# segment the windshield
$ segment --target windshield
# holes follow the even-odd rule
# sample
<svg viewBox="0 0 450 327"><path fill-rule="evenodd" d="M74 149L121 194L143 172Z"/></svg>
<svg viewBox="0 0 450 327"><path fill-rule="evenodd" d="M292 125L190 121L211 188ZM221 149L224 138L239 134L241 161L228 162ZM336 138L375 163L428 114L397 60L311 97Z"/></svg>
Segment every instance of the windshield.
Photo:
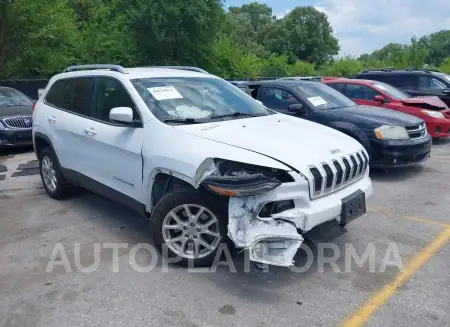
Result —
<svg viewBox="0 0 450 327"><path fill-rule="evenodd" d="M170 78L149 78L132 80L133 84L153 114L161 121L169 121L175 123L183 123L183 120L193 120L203 122L243 118L250 116L263 116L276 113L275 112L261 105L250 96L228 82L215 78L203 78L174 77Z"/></svg>
<svg viewBox="0 0 450 327"><path fill-rule="evenodd" d="M393 98L397 100L402 101L411 98L411 96L404 92L388 84L386 84L381 82L377 82L373 84L374 87L387 94Z"/></svg>
<svg viewBox="0 0 450 327"><path fill-rule="evenodd" d="M356 106L357 104L339 92L332 88L324 84L320 83L307 83L303 84L299 84L295 86L301 93L306 100L311 103L314 108L319 109L334 109L353 106Z"/></svg>
<svg viewBox="0 0 450 327"><path fill-rule="evenodd" d="M443 73L439 72L435 72L436 75L440 77L445 79L446 81L450 83L450 75Z"/></svg>
<svg viewBox="0 0 450 327"><path fill-rule="evenodd" d="M8 88L0 88L0 107L28 106L33 104L32 103L28 97L27 97L22 93L14 89Z"/></svg>

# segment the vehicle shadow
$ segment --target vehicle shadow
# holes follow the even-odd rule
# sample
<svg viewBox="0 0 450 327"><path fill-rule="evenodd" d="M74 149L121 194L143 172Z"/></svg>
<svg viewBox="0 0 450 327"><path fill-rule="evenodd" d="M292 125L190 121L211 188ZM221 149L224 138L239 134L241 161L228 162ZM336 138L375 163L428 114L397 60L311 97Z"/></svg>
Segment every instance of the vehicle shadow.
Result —
<svg viewBox="0 0 450 327"><path fill-rule="evenodd" d="M370 168L370 176L374 181L391 182L397 182L406 180L414 177L418 174L422 173L424 170L424 166L421 164L417 164L417 165L406 167L384 169Z"/></svg>
<svg viewBox="0 0 450 327"><path fill-rule="evenodd" d="M5 148L1 148L0 146L0 159L3 157L8 157L6 158L12 157L16 155L31 152L33 152L33 147L31 146L27 146L23 147Z"/></svg>
<svg viewBox="0 0 450 327"><path fill-rule="evenodd" d="M450 138L441 138L439 139L433 139L433 146L445 146L449 144L450 144Z"/></svg>
<svg viewBox="0 0 450 327"><path fill-rule="evenodd" d="M184 267L170 263L158 252L144 250L139 255L139 264L144 267L154 261L157 255L157 262L154 269L160 272L168 273L169 279L172 272L187 274L192 278L208 283L226 293L243 298L255 303L268 303L281 300L285 297L284 290L300 281L316 283L316 273L334 274L330 264L320 268L319 257L333 257L334 249L319 250L317 245L305 240L295 257L295 265L291 267L282 267L263 265L258 265L250 261L248 252L227 248L226 243L222 243L215 261L211 267L203 268ZM71 209L81 216L90 217L95 217L86 222L76 225L78 229L84 230L101 242L115 242L128 244L128 249L122 254L126 255L135 245L142 244L154 246L147 219L124 207L113 203L101 197L91 193L78 190L77 194L66 201ZM340 249L345 248L346 234L333 241L332 245ZM335 261L338 266L345 266L344 257L342 256ZM303 301L300 296L292 302L299 305ZM152 271L143 273L151 277Z"/></svg>

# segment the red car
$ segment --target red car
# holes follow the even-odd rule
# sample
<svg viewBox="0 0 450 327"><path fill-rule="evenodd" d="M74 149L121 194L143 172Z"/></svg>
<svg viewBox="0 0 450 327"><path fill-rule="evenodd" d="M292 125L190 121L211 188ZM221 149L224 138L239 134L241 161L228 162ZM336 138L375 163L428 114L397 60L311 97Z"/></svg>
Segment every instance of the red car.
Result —
<svg viewBox="0 0 450 327"><path fill-rule="evenodd" d="M450 110L442 100L435 96L429 96L413 97L394 87L385 83L371 80L349 79L335 79L325 80L324 83L344 94L358 104L365 105L375 106L402 112L416 116L424 120L426 124L428 132L433 138L439 138L450 137Z"/></svg>

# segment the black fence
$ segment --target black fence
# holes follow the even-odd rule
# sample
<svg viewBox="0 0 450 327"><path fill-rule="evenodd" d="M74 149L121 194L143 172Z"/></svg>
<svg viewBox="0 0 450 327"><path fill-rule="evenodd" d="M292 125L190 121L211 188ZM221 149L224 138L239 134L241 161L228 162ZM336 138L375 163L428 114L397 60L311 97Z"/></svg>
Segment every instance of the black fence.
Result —
<svg viewBox="0 0 450 327"><path fill-rule="evenodd" d="M46 87L49 80L47 79L13 79L11 80L0 80L0 86L6 87L10 87L18 90L25 94L29 97L34 100L38 100L38 89L42 89Z"/></svg>

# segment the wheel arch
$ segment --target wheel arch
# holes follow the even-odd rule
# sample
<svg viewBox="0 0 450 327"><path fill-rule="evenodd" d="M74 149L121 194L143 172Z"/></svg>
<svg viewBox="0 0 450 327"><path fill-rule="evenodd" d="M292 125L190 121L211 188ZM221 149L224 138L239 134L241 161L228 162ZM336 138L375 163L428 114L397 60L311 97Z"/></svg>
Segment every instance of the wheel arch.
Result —
<svg viewBox="0 0 450 327"><path fill-rule="evenodd" d="M162 197L170 191L177 190L184 190L189 189L194 190L198 189L193 185L195 185L193 180L187 176L171 170L162 168L158 168L153 170L153 171L149 178L148 188L147 192L146 201L146 209L147 213L151 213L156 205L161 199Z"/></svg>

